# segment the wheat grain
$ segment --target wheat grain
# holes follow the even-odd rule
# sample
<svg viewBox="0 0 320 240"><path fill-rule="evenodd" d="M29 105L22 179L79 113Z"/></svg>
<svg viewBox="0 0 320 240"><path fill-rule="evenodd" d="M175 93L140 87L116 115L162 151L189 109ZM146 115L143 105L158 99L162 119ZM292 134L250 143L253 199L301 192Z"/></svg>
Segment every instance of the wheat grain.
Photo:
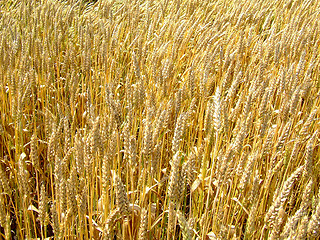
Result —
<svg viewBox="0 0 320 240"><path fill-rule="evenodd" d="M318 133L319 89L319 24L317 19L320 6L319 1L219 1L155 1L151 0L121 1L90 0L82 1L0 1L0 194L3 203L1 237L9 239L53 238L96 239L212 239L301 239L318 237L317 220L319 165ZM52 204L49 220L46 206Z"/></svg>

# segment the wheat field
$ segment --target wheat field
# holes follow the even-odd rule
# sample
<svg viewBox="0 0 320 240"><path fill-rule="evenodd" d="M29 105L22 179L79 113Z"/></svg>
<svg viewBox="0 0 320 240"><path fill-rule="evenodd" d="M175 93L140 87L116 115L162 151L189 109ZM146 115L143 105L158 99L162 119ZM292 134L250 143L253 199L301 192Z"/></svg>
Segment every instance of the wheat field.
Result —
<svg viewBox="0 0 320 240"><path fill-rule="evenodd" d="M319 148L320 64L320 0L254 0L100 0L95 1L73 0L26 0L16 1L0 0L0 234L2 239L103 239L146 240L181 239L185 240L264 239L320 239L320 152Z"/></svg>

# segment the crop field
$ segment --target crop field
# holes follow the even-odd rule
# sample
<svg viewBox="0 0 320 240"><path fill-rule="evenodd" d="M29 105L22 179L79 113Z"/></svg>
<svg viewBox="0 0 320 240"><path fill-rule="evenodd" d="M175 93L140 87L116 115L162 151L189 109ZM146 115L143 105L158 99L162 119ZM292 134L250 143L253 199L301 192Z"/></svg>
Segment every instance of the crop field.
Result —
<svg viewBox="0 0 320 240"><path fill-rule="evenodd" d="M0 0L0 239L31 239L176 240L320 239L320 108L320 1L316 0L114 0L85 1L81 0Z"/></svg>

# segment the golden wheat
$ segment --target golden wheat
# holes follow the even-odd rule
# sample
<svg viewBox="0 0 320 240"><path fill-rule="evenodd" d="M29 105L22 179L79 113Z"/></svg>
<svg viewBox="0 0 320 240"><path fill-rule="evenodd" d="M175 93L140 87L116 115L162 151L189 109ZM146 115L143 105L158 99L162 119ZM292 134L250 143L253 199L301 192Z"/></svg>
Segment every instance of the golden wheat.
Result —
<svg viewBox="0 0 320 240"><path fill-rule="evenodd" d="M320 90L319 27L320 1L283 0L277 1L213 0L34 0L8 1L0 0L0 235L0 239L210 239L319 239L320 204L319 123Z"/></svg>

